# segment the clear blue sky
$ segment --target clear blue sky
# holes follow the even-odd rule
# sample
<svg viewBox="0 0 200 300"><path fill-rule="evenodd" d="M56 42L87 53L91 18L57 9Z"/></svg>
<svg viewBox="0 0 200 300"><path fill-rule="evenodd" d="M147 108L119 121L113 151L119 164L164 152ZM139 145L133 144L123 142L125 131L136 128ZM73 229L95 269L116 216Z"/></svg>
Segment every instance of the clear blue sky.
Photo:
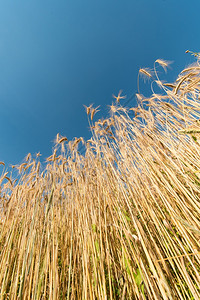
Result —
<svg viewBox="0 0 200 300"><path fill-rule="evenodd" d="M138 68L143 67L152 67L154 61L158 58L174 61L172 67L167 76L173 81L182 68L195 60L189 54L185 54L185 50L200 51L200 25L199 21L200 1L146 0L38 0L31 1L25 0L13 1L7 0L1 2L0 19L0 160L8 164L20 163L27 153L41 152L44 158L50 155L54 138L58 132L70 139L81 136L89 138L90 134L88 128L87 118L83 106L92 103L96 105L101 105L102 110L98 114L98 118L104 116L108 110L107 106L112 102L112 94L117 94L121 88L128 97L136 91Z"/></svg>

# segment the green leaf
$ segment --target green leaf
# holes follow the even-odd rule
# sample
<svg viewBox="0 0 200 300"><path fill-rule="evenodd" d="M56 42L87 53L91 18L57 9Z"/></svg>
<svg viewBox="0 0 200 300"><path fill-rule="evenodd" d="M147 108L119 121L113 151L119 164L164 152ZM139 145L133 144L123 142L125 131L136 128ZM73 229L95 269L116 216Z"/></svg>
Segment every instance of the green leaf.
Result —
<svg viewBox="0 0 200 300"><path fill-rule="evenodd" d="M96 224L92 224L92 230L93 232L97 232L97 228Z"/></svg>
<svg viewBox="0 0 200 300"><path fill-rule="evenodd" d="M99 251L99 244L97 240L95 242L95 247L98 254L98 256L100 252Z"/></svg>

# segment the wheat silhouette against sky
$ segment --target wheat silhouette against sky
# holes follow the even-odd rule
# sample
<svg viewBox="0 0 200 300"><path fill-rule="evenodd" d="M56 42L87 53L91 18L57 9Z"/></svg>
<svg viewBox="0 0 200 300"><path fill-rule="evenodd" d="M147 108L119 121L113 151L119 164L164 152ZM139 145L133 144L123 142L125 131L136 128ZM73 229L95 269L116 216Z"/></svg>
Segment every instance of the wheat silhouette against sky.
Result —
<svg viewBox="0 0 200 300"><path fill-rule="evenodd" d="M188 49L196 51L200 48L199 37L198 14L200 6L199 1L194 1L192 6L188 1L175 1L148 0L132 1L94 1L90 0L82 1L78 0L70 1L40 1L28 2L24 0L15 2L7 0L2 3L0 13L0 95L1 107L0 130L0 159L8 164L21 162L28 152L34 154L40 151L43 160L50 155L54 140L57 133L67 136L69 140L75 137L89 138L91 134L83 105L88 106L93 103L95 107L100 105L100 112L94 117L99 118L108 115L109 111L108 105L112 105L113 95L117 96L119 91L123 90L122 96L127 95L124 103L130 99L129 105L136 105L137 77L139 68L151 67L157 58L174 61L164 79L173 82L181 70L193 61L193 56L184 53ZM150 96L151 92L149 86L141 84L142 93Z"/></svg>

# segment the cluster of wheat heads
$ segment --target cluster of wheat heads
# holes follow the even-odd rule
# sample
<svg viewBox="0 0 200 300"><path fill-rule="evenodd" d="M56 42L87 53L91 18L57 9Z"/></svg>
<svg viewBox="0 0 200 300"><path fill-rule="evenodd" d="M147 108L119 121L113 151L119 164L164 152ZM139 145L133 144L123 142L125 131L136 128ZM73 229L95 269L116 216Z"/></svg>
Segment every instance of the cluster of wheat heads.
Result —
<svg viewBox="0 0 200 300"><path fill-rule="evenodd" d="M157 60L153 71L140 68L140 73L152 79L152 91L156 84L162 89L160 94L153 93L149 99L138 93L138 106L134 108L125 108L119 104L120 96L116 97L117 103L111 105L111 113L109 118L92 123L96 110L91 106L86 108L92 131L92 139L85 141L81 138L68 142L66 138L57 136L52 156L48 158L45 167L41 168L38 155L34 158L29 154L21 165L15 166L8 173L2 162L0 166L2 170L0 202L0 299L151 299L200 299L200 155L200 144L198 138L200 127L198 120L200 116L200 67L198 63L183 70L174 84L165 84L157 77L157 67L167 67L167 61ZM78 151L81 142L85 148L84 155Z"/></svg>

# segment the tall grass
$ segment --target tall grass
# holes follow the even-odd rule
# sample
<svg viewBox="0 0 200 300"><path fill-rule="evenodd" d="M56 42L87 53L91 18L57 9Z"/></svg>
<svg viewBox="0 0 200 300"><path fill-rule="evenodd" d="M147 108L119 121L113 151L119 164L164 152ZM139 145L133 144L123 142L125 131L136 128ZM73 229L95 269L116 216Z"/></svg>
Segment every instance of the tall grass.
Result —
<svg viewBox="0 0 200 300"><path fill-rule="evenodd" d="M81 138L69 142L58 135L52 156L48 158L45 168L41 169L38 155L34 158L29 154L23 163L7 173L3 162L0 166L2 170L0 206L0 299L167 299L200 299L200 142L199 138L200 128L200 67L198 63L183 70L174 84L166 84L160 81L157 74L157 68L166 67L167 62L157 59L154 69L149 73L152 80L152 96L148 99L138 93L138 106L129 109L120 105L120 93L110 108L111 113L109 118L92 123L96 110L91 106L86 108L92 132L91 140L85 141ZM86 150L82 156L78 150L80 142ZM160 94L155 94L154 90L156 83L160 89ZM14 176L16 169L19 174Z"/></svg>

